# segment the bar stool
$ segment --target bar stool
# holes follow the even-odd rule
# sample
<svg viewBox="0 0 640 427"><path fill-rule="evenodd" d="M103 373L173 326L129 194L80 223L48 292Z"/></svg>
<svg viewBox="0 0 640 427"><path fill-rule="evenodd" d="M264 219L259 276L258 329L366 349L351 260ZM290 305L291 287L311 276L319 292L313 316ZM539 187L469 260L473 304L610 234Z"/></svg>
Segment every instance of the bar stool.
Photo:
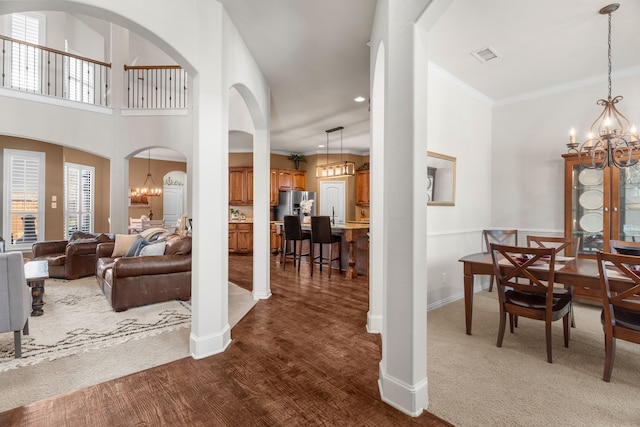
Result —
<svg viewBox="0 0 640 427"><path fill-rule="evenodd" d="M311 243L311 233L307 231L302 231L299 217L296 215L284 215L284 255L282 263L282 268L284 271L286 264L286 259L287 255L292 255L294 267L296 266L296 260L298 263L298 273L300 270L301 258L304 256L310 257L312 252L302 253L303 240L309 240ZM287 244L292 241L292 249L287 252ZM299 241L299 251L297 248L297 244ZM312 245L310 242L310 248Z"/></svg>
<svg viewBox="0 0 640 427"><path fill-rule="evenodd" d="M320 271L322 271L322 265L327 265L329 268L329 279L331 276L331 264L338 259L340 271L342 270L341 256L342 236L332 234L331 229L330 216L311 216L311 276L313 276L314 267L315 263L320 265ZM329 256L325 258L323 255L323 245L329 245ZM338 245L338 257L333 257L333 247L336 242ZM319 246L319 256L314 256L315 246L317 243Z"/></svg>

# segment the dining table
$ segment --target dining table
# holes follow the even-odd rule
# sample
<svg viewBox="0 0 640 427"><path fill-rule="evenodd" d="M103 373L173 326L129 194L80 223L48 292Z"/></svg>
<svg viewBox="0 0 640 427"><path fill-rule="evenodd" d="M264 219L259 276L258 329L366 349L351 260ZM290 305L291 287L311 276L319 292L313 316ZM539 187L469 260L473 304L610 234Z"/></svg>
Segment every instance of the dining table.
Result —
<svg viewBox="0 0 640 427"><path fill-rule="evenodd" d="M578 256L564 263L556 263L554 283L577 287L593 292L599 292L601 287L600 278L597 262L595 258ZM479 275L489 275L494 274L494 268L490 251L464 256L458 260L463 263L464 273L464 293L466 334L471 336L472 326L473 301L474 289L474 276ZM621 276L609 278L612 288L619 290L631 287L633 282ZM533 275L542 280L548 277L549 272L548 268L529 268Z"/></svg>

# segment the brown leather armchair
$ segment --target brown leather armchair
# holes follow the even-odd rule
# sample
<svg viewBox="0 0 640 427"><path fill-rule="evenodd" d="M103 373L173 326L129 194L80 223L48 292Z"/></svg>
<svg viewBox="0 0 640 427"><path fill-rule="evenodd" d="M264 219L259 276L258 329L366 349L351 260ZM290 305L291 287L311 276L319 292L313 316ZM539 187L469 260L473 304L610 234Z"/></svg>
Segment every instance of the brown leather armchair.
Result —
<svg viewBox="0 0 640 427"><path fill-rule="evenodd" d="M166 240L165 255L120 257L112 258L115 242L109 242L98 245L96 267L96 275L100 286L107 299L116 312L124 311L131 307L135 307L155 303L178 299L186 301L191 298L191 236L169 235Z"/></svg>
<svg viewBox="0 0 640 427"><path fill-rule="evenodd" d="M81 277L94 275L96 266L96 253L98 244L105 242L113 241L113 235L75 232L69 240L61 240L37 242L32 245L33 260L46 260L48 264L49 277L71 280L77 279Z"/></svg>

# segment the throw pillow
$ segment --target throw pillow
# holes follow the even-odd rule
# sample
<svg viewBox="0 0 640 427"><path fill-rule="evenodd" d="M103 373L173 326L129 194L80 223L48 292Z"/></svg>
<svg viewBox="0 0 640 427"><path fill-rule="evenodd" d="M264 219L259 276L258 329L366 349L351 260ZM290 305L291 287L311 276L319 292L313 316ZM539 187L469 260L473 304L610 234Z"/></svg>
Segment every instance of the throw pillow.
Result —
<svg viewBox="0 0 640 427"><path fill-rule="evenodd" d="M153 227L141 231L139 234L148 241L157 240L153 238L167 231L166 230L162 228L157 227Z"/></svg>
<svg viewBox="0 0 640 427"><path fill-rule="evenodd" d="M136 252L135 250L134 256L139 256L142 250L143 249L147 246L157 243L156 241L144 239L141 239L141 241L138 246Z"/></svg>
<svg viewBox="0 0 640 427"><path fill-rule="evenodd" d="M136 234L136 238L131 245L124 256L127 257L131 257L136 256L140 249L140 247L145 241L145 239L141 236Z"/></svg>
<svg viewBox="0 0 640 427"><path fill-rule="evenodd" d="M138 236L134 234L130 235L126 234L116 234L114 248L112 255L112 258L120 257L125 255L137 237Z"/></svg>
<svg viewBox="0 0 640 427"><path fill-rule="evenodd" d="M160 241L155 243L144 246L140 252L139 256L151 256L164 255L165 248L166 242L164 241Z"/></svg>

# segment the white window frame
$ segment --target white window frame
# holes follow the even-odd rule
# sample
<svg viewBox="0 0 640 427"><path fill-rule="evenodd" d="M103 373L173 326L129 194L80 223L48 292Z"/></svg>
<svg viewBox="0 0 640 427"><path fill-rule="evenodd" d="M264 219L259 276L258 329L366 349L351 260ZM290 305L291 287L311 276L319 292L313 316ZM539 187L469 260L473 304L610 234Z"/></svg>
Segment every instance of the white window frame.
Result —
<svg viewBox="0 0 640 427"><path fill-rule="evenodd" d="M67 239L76 231L81 231L89 233L94 233L95 203L95 168L91 166L65 162L64 167L64 228L65 238ZM90 176L89 188L84 187L82 176ZM77 183L70 179L72 175L77 173L78 178ZM74 197L79 198L72 203ZM78 188L71 188L77 184ZM73 216L74 221L70 221Z"/></svg>
<svg viewBox="0 0 640 427"><path fill-rule="evenodd" d="M94 103L94 67L90 62L71 57L65 57L65 66L67 78L64 79L68 99L86 103ZM69 48L68 40L65 39L65 52L77 55L78 53Z"/></svg>
<svg viewBox="0 0 640 427"><path fill-rule="evenodd" d="M11 82L10 87L21 90L37 93L41 93L41 69L40 54L36 52L35 48L14 43L11 48L10 80ZM44 36L45 32L45 15L33 12L23 12L11 14L10 25L11 37L22 41L43 46L45 40ZM18 33L19 30L14 23L18 20L24 20L24 26L26 33L32 33L37 32L37 37L29 37L24 32ZM33 28L35 22L38 28Z"/></svg>
<svg viewBox="0 0 640 427"><path fill-rule="evenodd" d="M3 212L3 235L6 250L30 250L34 242L14 243L12 236L11 218L15 214L20 215L31 214L36 215L37 221L37 241L43 241L45 229L45 172L46 158L44 152L39 152L9 149L3 149L3 191L4 195ZM29 183L29 188L23 189L37 193L37 211L16 210L12 211L12 195L14 191L14 182L13 178L17 174L23 177L26 175L20 173L19 169L14 171L15 161L23 161L27 164L30 164L33 170L37 171L37 176L32 178Z"/></svg>

